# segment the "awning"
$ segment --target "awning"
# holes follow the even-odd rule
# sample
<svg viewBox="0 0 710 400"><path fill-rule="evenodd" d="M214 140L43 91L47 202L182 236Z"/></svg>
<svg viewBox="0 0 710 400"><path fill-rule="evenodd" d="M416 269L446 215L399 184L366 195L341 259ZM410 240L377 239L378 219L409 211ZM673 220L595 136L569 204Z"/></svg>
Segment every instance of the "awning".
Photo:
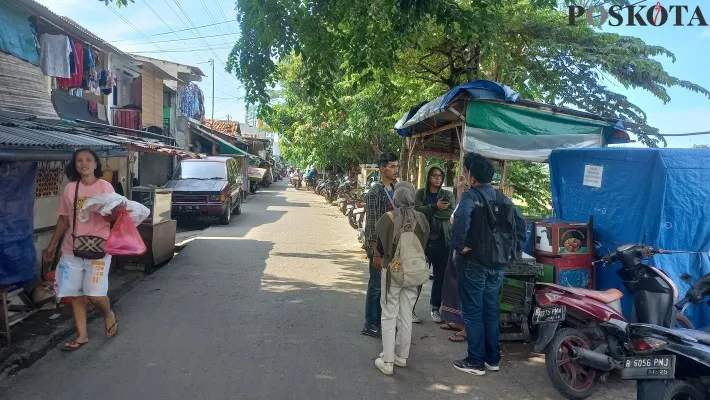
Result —
<svg viewBox="0 0 710 400"><path fill-rule="evenodd" d="M190 126L194 132L203 137L214 142L219 144L221 154L227 154L246 157L252 158L253 156L245 151L230 143L216 135L210 132L202 125L191 121Z"/></svg>

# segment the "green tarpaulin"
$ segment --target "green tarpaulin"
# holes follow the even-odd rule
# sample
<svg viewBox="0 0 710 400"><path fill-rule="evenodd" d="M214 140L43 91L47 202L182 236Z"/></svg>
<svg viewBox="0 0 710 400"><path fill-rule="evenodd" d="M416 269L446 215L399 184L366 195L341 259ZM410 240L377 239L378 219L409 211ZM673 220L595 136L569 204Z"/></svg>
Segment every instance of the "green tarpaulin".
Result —
<svg viewBox="0 0 710 400"><path fill-rule="evenodd" d="M602 147L605 130L614 129L608 123L577 117L555 113L550 110L538 109L506 103L479 101L470 101L467 106L465 137L464 147L466 151L479 153L487 157L500 159L513 160L545 161L552 149L567 148L581 148Z"/></svg>

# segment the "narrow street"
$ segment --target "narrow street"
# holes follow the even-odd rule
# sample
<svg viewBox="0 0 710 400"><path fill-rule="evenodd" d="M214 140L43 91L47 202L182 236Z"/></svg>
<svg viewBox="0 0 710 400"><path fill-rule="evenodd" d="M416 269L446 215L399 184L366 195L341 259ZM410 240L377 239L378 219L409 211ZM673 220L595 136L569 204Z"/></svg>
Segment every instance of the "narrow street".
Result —
<svg viewBox="0 0 710 400"><path fill-rule="evenodd" d="M212 226L190 243L172 262L145 279L116 305L120 333L111 341L104 340L102 320L95 320L90 326L90 343L75 353L63 353L57 347L35 365L0 383L0 398L69 400L90 399L112 400L139 399L413 399L450 398L475 399L558 399L562 397L550 386L542 357L530 358L528 345L506 345L502 372L476 377L455 371L450 362L465 355L465 345L447 342L447 335L428 319L428 288L416 308L425 321L414 327L412 355L407 369L397 369L393 377L384 377L372 364L381 347L378 340L360 335L367 278L367 263L354 232L336 208L327 206L321 198L305 190L297 192L281 181L248 200L241 216L236 216L228 227ZM594 399L635 398L633 388L614 377L598 391Z"/></svg>

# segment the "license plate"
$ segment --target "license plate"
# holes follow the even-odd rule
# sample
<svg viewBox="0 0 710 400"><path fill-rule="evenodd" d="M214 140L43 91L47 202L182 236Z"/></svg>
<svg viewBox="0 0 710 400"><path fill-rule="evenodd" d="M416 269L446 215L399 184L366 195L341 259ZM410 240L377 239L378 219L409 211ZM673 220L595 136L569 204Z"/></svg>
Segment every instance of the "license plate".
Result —
<svg viewBox="0 0 710 400"><path fill-rule="evenodd" d="M532 319L532 324L540 324L556 322L565 321L565 306L554 306L552 307L544 308L536 307L533 314Z"/></svg>
<svg viewBox="0 0 710 400"><path fill-rule="evenodd" d="M637 380L673 379L675 378L675 365L676 355L650 355L639 357L629 357L624 359L624 365L622 371L622 379Z"/></svg>
<svg viewBox="0 0 710 400"><path fill-rule="evenodd" d="M200 210L199 206L189 205L185 206L180 206L180 211L185 212L197 212Z"/></svg>

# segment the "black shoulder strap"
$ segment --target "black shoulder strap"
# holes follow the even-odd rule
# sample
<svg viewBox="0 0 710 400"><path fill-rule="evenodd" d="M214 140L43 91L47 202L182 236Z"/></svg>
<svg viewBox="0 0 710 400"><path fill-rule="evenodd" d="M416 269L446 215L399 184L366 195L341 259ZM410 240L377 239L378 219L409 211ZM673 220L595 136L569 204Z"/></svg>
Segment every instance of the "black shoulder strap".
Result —
<svg viewBox="0 0 710 400"><path fill-rule="evenodd" d="M487 200L482 191L477 187L472 188L477 192L477 194L482 202L488 223L491 231L494 231L496 226L497 221L489 201ZM498 193L496 199L498 202Z"/></svg>
<svg viewBox="0 0 710 400"><path fill-rule="evenodd" d="M77 210L76 210L78 202L78 193L79 185L80 181L76 181L75 195L74 197L72 213L73 213L72 235L73 238L75 238L74 231L75 233L76 220L77 214Z"/></svg>

